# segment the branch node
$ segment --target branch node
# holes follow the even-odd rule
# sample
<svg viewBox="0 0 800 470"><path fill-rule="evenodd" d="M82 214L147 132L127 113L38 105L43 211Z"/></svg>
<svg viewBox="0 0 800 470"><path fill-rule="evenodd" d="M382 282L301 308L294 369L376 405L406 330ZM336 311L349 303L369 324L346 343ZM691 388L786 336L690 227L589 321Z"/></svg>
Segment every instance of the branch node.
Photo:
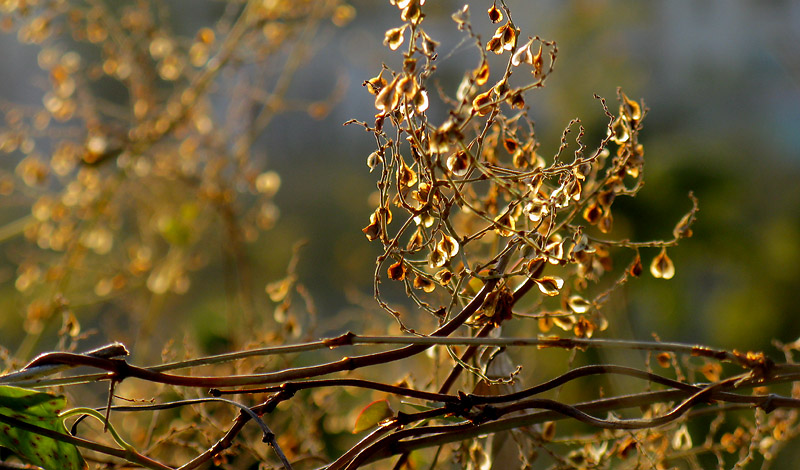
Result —
<svg viewBox="0 0 800 470"><path fill-rule="evenodd" d="M332 338L322 339L323 342L328 348L333 349L340 346L353 345L353 339L357 336L351 331L336 337Z"/></svg>

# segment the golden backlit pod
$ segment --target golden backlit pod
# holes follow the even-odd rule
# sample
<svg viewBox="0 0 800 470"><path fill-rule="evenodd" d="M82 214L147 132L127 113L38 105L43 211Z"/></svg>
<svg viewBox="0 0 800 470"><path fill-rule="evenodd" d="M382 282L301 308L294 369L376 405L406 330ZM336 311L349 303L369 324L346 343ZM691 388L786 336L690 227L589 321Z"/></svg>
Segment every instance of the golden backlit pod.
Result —
<svg viewBox="0 0 800 470"><path fill-rule="evenodd" d="M382 235L382 230L380 221L379 213L377 209L370 217L370 221L369 225L363 228L362 231L370 242L378 238Z"/></svg>
<svg viewBox="0 0 800 470"><path fill-rule="evenodd" d="M538 325L537 325L540 332L545 333L551 330L554 325L553 318L548 315L544 315L539 317L537 321Z"/></svg>
<svg viewBox="0 0 800 470"><path fill-rule="evenodd" d="M552 317L553 323L560 328L565 331L569 331L573 329L578 319L572 314L567 315L566 312L559 311L554 313Z"/></svg>
<svg viewBox="0 0 800 470"><path fill-rule="evenodd" d="M406 276L407 269L402 259L389 266L387 270L387 275L391 280L400 281L404 280Z"/></svg>
<svg viewBox="0 0 800 470"><path fill-rule="evenodd" d="M600 231L606 234L610 232L612 228L613 224L613 217L611 211L605 211L598 222L597 226Z"/></svg>
<svg viewBox="0 0 800 470"><path fill-rule="evenodd" d="M428 259L427 257L428 264L431 269L441 268L447 261L445 254L437 249L433 249L429 254Z"/></svg>
<svg viewBox="0 0 800 470"><path fill-rule="evenodd" d="M514 49L516 42L517 33L509 21L505 25L498 29L495 34L501 38L502 48L505 51L510 51Z"/></svg>
<svg viewBox="0 0 800 470"><path fill-rule="evenodd" d="M609 132L612 141L619 145L623 144L630 139L630 133L629 126L626 120L620 115L613 123Z"/></svg>
<svg viewBox="0 0 800 470"><path fill-rule="evenodd" d="M419 249L423 246L424 240L424 234L421 226L418 226L410 238L406 246L407 249L411 251L415 251Z"/></svg>
<svg viewBox="0 0 800 470"><path fill-rule="evenodd" d="M556 428L556 423L553 421L548 421L544 423L543 422L541 437L544 442L549 442L553 440L555 436Z"/></svg>
<svg viewBox="0 0 800 470"><path fill-rule="evenodd" d="M390 84L383 87L376 97L375 104L376 109L380 112L379 114L384 115L390 113L399 105L401 94L397 92L396 87L400 76L394 78Z"/></svg>
<svg viewBox="0 0 800 470"><path fill-rule="evenodd" d="M637 277L641 276L643 271L643 267L640 255L639 256L638 250L634 259L629 266L626 272L632 276Z"/></svg>
<svg viewBox="0 0 800 470"><path fill-rule="evenodd" d="M412 104L414 109L417 113L424 113L428 109L429 105L428 95L426 90L420 89L414 96L412 100Z"/></svg>
<svg viewBox="0 0 800 470"><path fill-rule="evenodd" d="M582 314L588 312L592 308L592 304L579 295L573 295L568 299L567 304L570 309L574 312L578 314Z"/></svg>
<svg viewBox="0 0 800 470"><path fill-rule="evenodd" d="M531 38L527 43L516 50L512 56L511 62L513 66L518 66L523 63L533 64L533 55L530 49L533 41Z"/></svg>
<svg viewBox="0 0 800 470"><path fill-rule="evenodd" d="M508 152L512 154L517 151L519 147L519 143L518 142L515 138L511 137L506 137L508 138L503 139L503 146L506 150Z"/></svg>
<svg viewBox="0 0 800 470"><path fill-rule="evenodd" d="M633 123L640 120L642 116L640 104L630 99L622 92L620 92L620 95L622 102L620 106L620 113L624 115L628 121Z"/></svg>
<svg viewBox="0 0 800 470"><path fill-rule="evenodd" d="M469 5L465 3L461 8L451 15L452 20L458 25L458 30L463 30L469 22Z"/></svg>
<svg viewBox="0 0 800 470"><path fill-rule="evenodd" d="M411 196L412 199L419 203L418 207L422 207L424 205L428 203L428 199L431 195L431 191L432 187L430 183L420 183L417 190L412 191ZM438 193L434 192L431 201L434 204L438 204L439 200Z"/></svg>
<svg viewBox="0 0 800 470"><path fill-rule="evenodd" d="M465 151L458 151L448 157L446 164L447 169L455 176L464 176L467 172L469 168L469 158Z"/></svg>
<svg viewBox="0 0 800 470"><path fill-rule="evenodd" d="M494 218L495 224L494 229L497 234L503 237L509 237L513 235L516 227L515 223L515 219L512 215L511 211L508 210Z"/></svg>
<svg viewBox="0 0 800 470"><path fill-rule="evenodd" d="M428 228L432 226L435 223L436 219L433 215L431 215L430 211L426 211L422 213L417 215L413 219L416 225Z"/></svg>
<svg viewBox="0 0 800 470"><path fill-rule="evenodd" d="M413 283L414 288L423 290L424 292L429 293L434 291L436 287L435 283L423 276L417 275L414 280Z"/></svg>
<svg viewBox="0 0 800 470"><path fill-rule="evenodd" d="M584 181L590 174L592 170L592 164L589 162L583 162L573 168L573 173L578 180Z"/></svg>
<svg viewBox="0 0 800 470"><path fill-rule="evenodd" d="M458 253L459 249L459 244L456 239L446 234L442 234L442 238L437 245L437 250L438 250L445 254L448 259L452 258Z"/></svg>
<svg viewBox="0 0 800 470"><path fill-rule="evenodd" d="M547 261L551 264L557 265L559 264L563 264L564 260L564 241L559 233L555 233L549 239L543 250L547 257Z"/></svg>
<svg viewBox="0 0 800 470"><path fill-rule="evenodd" d="M420 29L421 44L422 50L424 55L428 57L434 57L436 48L439 44L439 43L428 36L424 31Z"/></svg>
<svg viewBox="0 0 800 470"><path fill-rule="evenodd" d="M698 371L710 382L716 382L720 380L720 376L722 372L722 367L719 363L713 362L708 362L702 366Z"/></svg>
<svg viewBox="0 0 800 470"><path fill-rule="evenodd" d="M278 281L272 282L265 286L265 290L271 301L277 303L283 301L287 296L297 280L295 276L290 275Z"/></svg>
<svg viewBox="0 0 800 470"><path fill-rule="evenodd" d="M501 54L504 52L513 50L516 44L516 30L511 26L510 22L508 22L502 26L498 27L493 36L486 44L486 50L494 52L496 54Z"/></svg>
<svg viewBox="0 0 800 470"><path fill-rule="evenodd" d="M366 86L370 94L377 95L387 84L387 82L382 76L384 69L382 69L378 76L372 78L364 82L364 86Z"/></svg>
<svg viewBox="0 0 800 470"><path fill-rule="evenodd" d="M612 190L606 190L598 193L597 199L597 203L605 210L609 210L617 194Z"/></svg>
<svg viewBox="0 0 800 470"><path fill-rule="evenodd" d="M656 355L656 360L660 367L664 368L668 368L672 365L672 361L673 357L672 353L667 352L663 352Z"/></svg>
<svg viewBox="0 0 800 470"><path fill-rule="evenodd" d="M490 70L489 65L487 61L483 60L480 66L474 71L475 83L476 85L481 86L485 84L488 80L490 74Z"/></svg>
<svg viewBox="0 0 800 470"><path fill-rule="evenodd" d="M674 228L672 233L675 238L687 238L692 236L693 234L691 226L693 219L693 213L691 212L684 215L676 225Z"/></svg>
<svg viewBox="0 0 800 470"><path fill-rule="evenodd" d="M396 50L403 44L404 40L404 33L408 25L403 25L403 26L395 28L390 29L386 31L384 41L384 45L387 45L392 51Z"/></svg>
<svg viewBox="0 0 800 470"><path fill-rule="evenodd" d="M668 256L666 251L666 247L663 247L660 253L652 260L650 267L650 271L653 277L664 279L671 279L675 273L675 268L673 262Z"/></svg>
<svg viewBox="0 0 800 470"><path fill-rule="evenodd" d="M383 158L379 151L374 151L369 154L366 160L366 163L371 172L377 165L383 163Z"/></svg>
<svg viewBox="0 0 800 470"><path fill-rule="evenodd" d="M450 270L445 268L440 270L434 275L434 279L442 285L444 286L450 283L452 279L453 275Z"/></svg>
<svg viewBox="0 0 800 470"><path fill-rule="evenodd" d="M544 76L544 67L543 50L543 46L540 44L538 51L533 57L531 61L533 68L533 76L538 79L542 79Z"/></svg>
<svg viewBox="0 0 800 470"><path fill-rule="evenodd" d="M578 319L573 327L573 334L578 338L591 338L596 328L596 326L593 322L583 316Z"/></svg>
<svg viewBox="0 0 800 470"><path fill-rule="evenodd" d="M671 444L674 449L682 451L687 451L693 447L692 440L685 423L683 423L674 434L672 440Z"/></svg>
<svg viewBox="0 0 800 470"><path fill-rule="evenodd" d="M513 92L507 99L508 104L513 108L521 109L525 109L525 102L524 98L523 93L519 92Z"/></svg>
<svg viewBox="0 0 800 470"><path fill-rule="evenodd" d="M397 172L398 184L402 187L412 187L417 183L418 179L416 172L413 170L401 159L400 165Z"/></svg>
<svg viewBox="0 0 800 470"><path fill-rule="evenodd" d="M486 50L493 52L496 54L501 54L503 51L503 46L501 38L497 36L493 36L487 43L486 46Z"/></svg>
<svg viewBox="0 0 800 470"><path fill-rule="evenodd" d="M601 217L603 217L603 210L598 203L592 203L587 206L583 211L583 218L588 222L593 225L599 222Z"/></svg>
<svg viewBox="0 0 800 470"><path fill-rule="evenodd" d="M424 16L421 9L421 4L425 3L418 0L410 0L404 3L408 4L402 9L401 16L402 21L408 21L412 23L417 24L421 22Z"/></svg>
<svg viewBox="0 0 800 470"><path fill-rule="evenodd" d="M565 191L566 195L574 201L579 201L581 197L582 190L582 186L580 182L577 178L573 178L567 183L565 187Z"/></svg>
<svg viewBox="0 0 800 470"><path fill-rule="evenodd" d="M403 74L397 82L396 87L396 92L401 94L407 99L405 100L411 101L418 92L419 88L414 77L406 74Z"/></svg>
<svg viewBox="0 0 800 470"><path fill-rule="evenodd" d="M523 213L533 222L538 222L547 215L549 211L546 200L542 200L537 197L532 201L527 203L524 207Z"/></svg>
<svg viewBox="0 0 800 470"><path fill-rule="evenodd" d="M403 60L403 72L408 75L413 76L416 71L417 67L418 59L415 57L405 57Z"/></svg>
<svg viewBox="0 0 800 470"><path fill-rule="evenodd" d="M559 294L561 288L563 287L564 283L563 279L557 276L545 276L538 279L533 279L539 289L542 293L548 296L555 296ZM554 317L554 321L559 322L555 319Z"/></svg>
<svg viewBox="0 0 800 470"><path fill-rule="evenodd" d="M489 18L492 23L497 23L503 20L503 15L501 10L497 8L496 3L492 3L494 4L488 9L487 13Z"/></svg>
<svg viewBox="0 0 800 470"><path fill-rule="evenodd" d="M449 146L448 137L446 133L436 130L430 135L429 142L429 151L432 153L443 153L449 151Z"/></svg>
<svg viewBox="0 0 800 470"><path fill-rule="evenodd" d="M483 116L487 114L491 111L492 107L492 96L491 98L492 89L485 92L477 95L473 100L472 105L473 109L478 115Z"/></svg>
<svg viewBox="0 0 800 470"><path fill-rule="evenodd" d="M504 78L497 83L492 89L492 91L495 95L499 97L503 97L510 89L508 81Z"/></svg>

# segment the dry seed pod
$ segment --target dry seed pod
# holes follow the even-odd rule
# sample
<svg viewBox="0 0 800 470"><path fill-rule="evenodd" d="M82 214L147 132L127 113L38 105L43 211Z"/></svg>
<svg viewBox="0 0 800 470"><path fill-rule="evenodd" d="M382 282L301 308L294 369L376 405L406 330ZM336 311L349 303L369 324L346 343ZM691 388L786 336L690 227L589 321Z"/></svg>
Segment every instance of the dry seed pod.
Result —
<svg viewBox="0 0 800 470"><path fill-rule="evenodd" d="M484 60L481 64L479 68L474 71L474 79L476 85L481 86L485 84L488 80L490 74L490 70L488 62Z"/></svg>
<svg viewBox="0 0 800 470"><path fill-rule="evenodd" d="M668 256L666 252L666 247L663 247L661 251L653 260L650 267L650 271L654 278L670 279L674 276L675 272L674 264Z"/></svg>
<svg viewBox="0 0 800 470"><path fill-rule="evenodd" d="M530 39L527 43L516 50L512 57L511 63L514 67L518 66L522 63L527 63L533 65L533 60L534 58L530 48L534 39Z"/></svg>
<svg viewBox="0 0 800 470"><path fill-rule="evenodd" d="M417 275L414 280L413 283L414 288L422 290L427 293L433 292L436 286L435 283L424 277Z"/></svg>
<svg viewBox="0 0 800 470"><path fill-rule="evenodd" d="M407 269L402 259L393 264L388 268L387 273L390 279L397 281L402 281L406 276Z"/></svg>
<svg viewBox="0 0 800 470"><path fill-rule="evenodd" d="M474 111L481 116L488 114L491 110L492 96L491 98L492 89L478 95L473 99L472 106Z"/></svg>
<svg viewBox="0 0 800 470"><path fill-rule="evenodd" d="M494 4L489 8L487 13L489 18L492 23L497 23L501 21L502 21L503 17L501 10L497 8L496 4L492 3Z"/></svg>
<svg viewBox="0 0 800 470"><path fill-rule="evenodd" d="M538 279L533 279L539 289L542 293L548 296L555 296L559 294L560 290L564 284L564 280L557 276L545 276Z"/></svg>
<svg viewBox="0 0 800 470"><path fill-rule="evenodd" d="M384 41L384 45L386 45L393 51L397 50L401 46L404 41L404 33L408 25L403 25L403 26L395 28L390 29L386 31Z"/></svg>
<svg viewBox="0 0 800 470"><path fill-rule="evenodd" d="M455 176L464 176L469 168L469 158L466 153L462 151L458 151L450 156L447 160L446 165L447 169Z"/></svg>

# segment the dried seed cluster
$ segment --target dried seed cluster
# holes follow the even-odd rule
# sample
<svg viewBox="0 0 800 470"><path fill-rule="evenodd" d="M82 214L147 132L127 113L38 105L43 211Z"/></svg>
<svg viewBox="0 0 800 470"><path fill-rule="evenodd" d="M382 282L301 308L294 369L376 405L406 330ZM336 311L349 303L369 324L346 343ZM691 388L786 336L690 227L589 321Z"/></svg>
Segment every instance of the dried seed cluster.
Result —
<svg viewBox="0 0 800 470"><path fill-rule="evenodd" d="M678 226L672 240L637 243L604 239L613 229L612 205L617 196L634 196L643 182L644 149L637 139L646 110L643 104L618 91L619 110L613 114L603 99L597 98L608 118L607 135L591 151L583 141L584 130L577 119L567 125L559 148L550 156L544 156L527 111L526 96L543 87L557 60L557 44L534 35L517 48L521 34L507 9L493 5L488 11L489 22L501 24L485 44L472 29L468 6L452 15L459 28L471 39L479 55L477 68L465 74L453 97L440 89L441 103L432 104L428 92L435 76L438 44L424 31L423 1L396 2L404 24L386 31L385 45L403 55L403 70L392 70L385 66L363 85L375 96L375 124L359 123L374 135L379 147L366 158L370 171L379 170L377 206L363 232L369 240L382 242L385 251L378 259L374 286L377 299L406 328L397 311L380 299L381 276L405 283L409 295L423 308L435 314L441 313L435 299L450 307L465 304L478 290L509 240L519 245L510 270L503 275L503 288L514 288L530 278L544 296L560 299L558 308L536 310L541 332L547 332L553 322L583 338L608 325L598 308L607 297L607 291L587 301L585 291L613 268L612 251L623 246L635 251L633 261L614 286L642 273L639 249L649 247L662 248L650 267L653 276L668 279L674 275L674 267L665 250L690 233L695 207ZM443 123L430 122L428 111L431 106L442 106L438 114L447 116ZM490 66L489 51L503 58L504 66ZM575 127L580 130L574 144L566 139ZM490 320L478 314L476 324ZM568 159L567 149L576 149Z"/></svg>

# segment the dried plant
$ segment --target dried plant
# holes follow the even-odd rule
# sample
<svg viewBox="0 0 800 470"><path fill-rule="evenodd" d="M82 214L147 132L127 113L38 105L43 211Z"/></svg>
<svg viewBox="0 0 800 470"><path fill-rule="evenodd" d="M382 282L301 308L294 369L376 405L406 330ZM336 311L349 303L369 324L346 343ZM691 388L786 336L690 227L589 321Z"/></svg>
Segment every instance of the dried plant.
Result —
<svg viewBox="0 0 800 470"><path fill-rule="evenodd" d="M634 197L644 184L644 148L638 139L648 108L619 89L615 106L597 96L598 109L608 120L596 143L577 118L566 126L557 149L542 149L526 104L547 82L559 57L556 42L525 32L502 0L477 19L498 25L486 42L473 29L468 6L451 15L456 27L476 51L476 61L453 91L437 80L438 42L424 30L424 0L392 0L402 24L385 32L384 45L403 58L399 71L384 65L363 85L374 97L375 119L347 121L371 134L377 146L365 161L377 178L376 206L362 232L370 242L383 245L374 273L374 298L398 325L401 336L346 335L288 345L286 316L295 293L308 298L291 263L285 278L266 287L285 328L257 344L236 343L237 352L179 360L167 349L160 365L140 368L125 361L128 351L120 343L85 353L74 352L82 336L70 302L105 302L140 285L156 295L187 290L191 271L204 266L204 248L221 228L236 269L239 333L258 328L244 245L272 224L277 211L271 200L281 181L275 172L256 170L248 155L258 134L287 103L285 83L299 64L290 57L273 79L230 88L220 75L226 70L247 75L294 40L303 41L324 17L340 25L353 15L352 7L332 1L230 3L215 28L202 28L193 39L171 35L157 19L164 12L147 4L11 5L3 24L17 29L20 40L43 45L39 60L53 82L40 111L6 104L2 149L24 155L13 175L3 175L0 190L29 204L32 214L15 223L38 256L19 255L15 287L29 299L25 323L30 346L57 312L65 319L61 352L46 353L0 381L0 443L23 459L46 468L121 467L172 468L303 468L352 469L393 458L393 468L504 468L765 468L797 433L798 372L792 357L799 344L777 345L786 357L780 364L760 352L731 351L696 345L609 337L611 294L643 273L669 280L677 270L667 252L691 234L699 203L690 193L687 212L665 240L633 241L615 235L612 211L617 197ZM100 381L109 385L105 407L64 409L65 399L21 387L47 387L68 392L70 401L81 402L80 388ZM537 380L523 371L555 350L569 353L554 378ZM224 95L234 115L240 103L258 104L254 119L219 119L217 94ZM645 352L642 367L603 362L593 351ZM128 90L128 103L103 103L98 82L113 79ZM100 60L59 49L58 34L96 46ZM419 315L387 299L386 290L403 290ZM100 373L53 375L78 366L94 367ZM301 103L311 114L322 112L331 102ZM573 382L593 384L570 400ZM626 379L622 388L604 385L617 376ZM101 426L85 425L84 417L95 417Z"/></svg>

